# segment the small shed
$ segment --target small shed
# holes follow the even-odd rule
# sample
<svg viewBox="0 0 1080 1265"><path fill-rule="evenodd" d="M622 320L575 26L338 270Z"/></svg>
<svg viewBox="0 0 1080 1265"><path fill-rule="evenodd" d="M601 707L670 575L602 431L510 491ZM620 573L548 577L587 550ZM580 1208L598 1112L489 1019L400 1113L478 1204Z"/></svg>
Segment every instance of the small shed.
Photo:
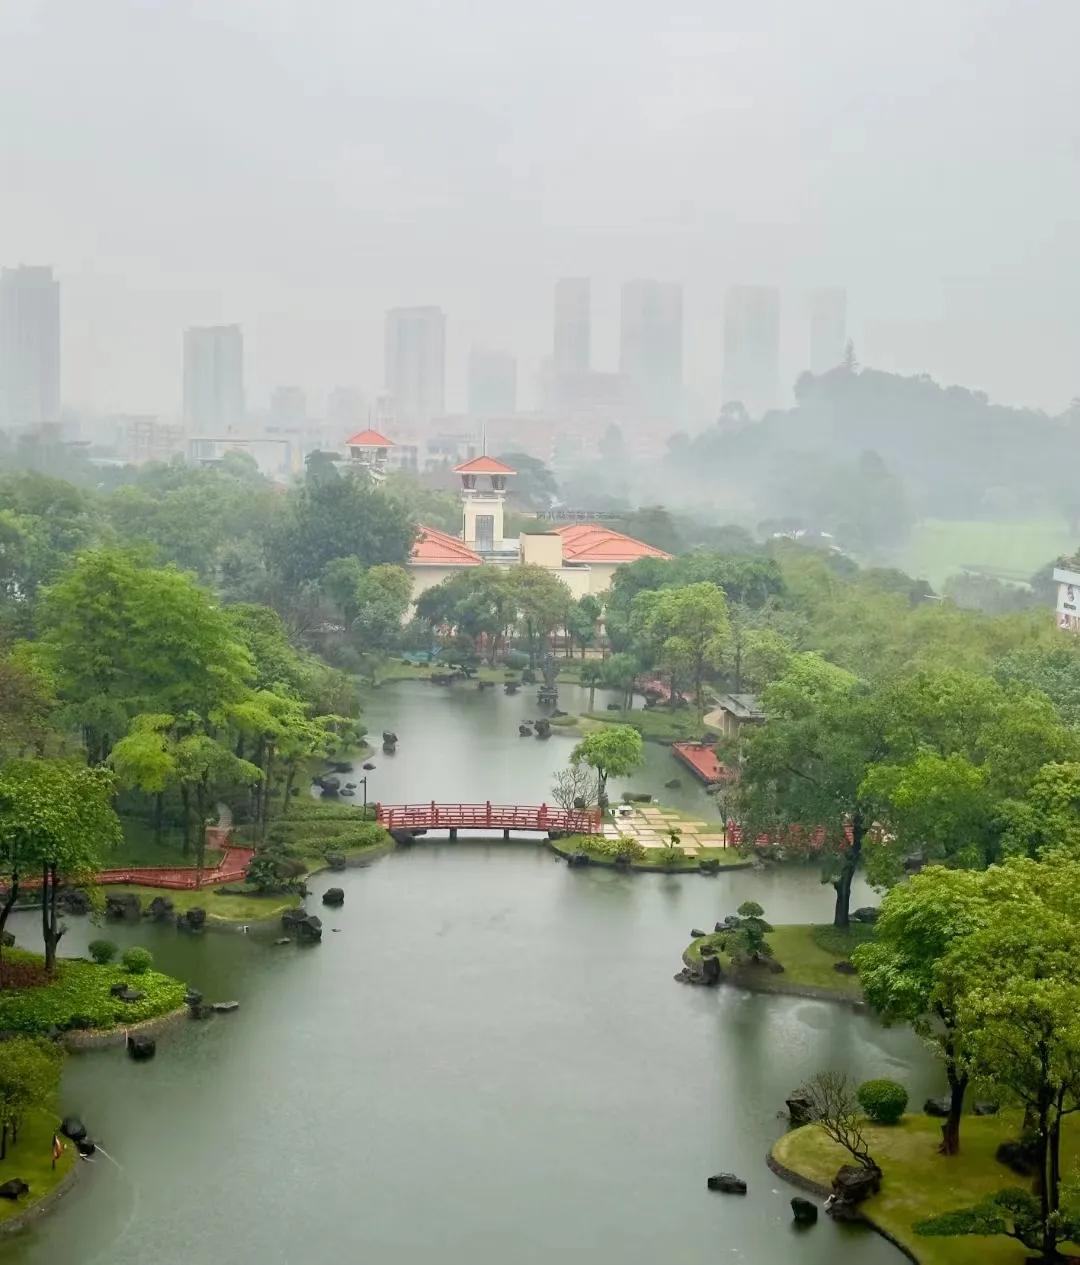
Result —
<svg viewBox="0 0 1080 1265"><path fill-rule="evenodd" d="M765 715L756 696L751 694L741 693L720 696L717 700L717 710L719 714L721 731L726 738L736 737L743 725L760 723L764 721Z"/></svg>

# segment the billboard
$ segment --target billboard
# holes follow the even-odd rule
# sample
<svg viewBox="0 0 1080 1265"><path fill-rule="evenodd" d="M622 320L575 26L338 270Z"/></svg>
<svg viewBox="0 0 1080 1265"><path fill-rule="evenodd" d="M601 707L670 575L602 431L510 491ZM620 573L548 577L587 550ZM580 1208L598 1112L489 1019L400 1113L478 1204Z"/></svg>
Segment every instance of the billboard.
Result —
<svg viewBox="0 0 1080 1265"><path fill-rule="evenodd" d="M1060 568L1054 568L1054 578L1058 583L1058 592L1056 610L1056 622L1059 629L1075 633L1080 631L1080 573Z"/></svg>

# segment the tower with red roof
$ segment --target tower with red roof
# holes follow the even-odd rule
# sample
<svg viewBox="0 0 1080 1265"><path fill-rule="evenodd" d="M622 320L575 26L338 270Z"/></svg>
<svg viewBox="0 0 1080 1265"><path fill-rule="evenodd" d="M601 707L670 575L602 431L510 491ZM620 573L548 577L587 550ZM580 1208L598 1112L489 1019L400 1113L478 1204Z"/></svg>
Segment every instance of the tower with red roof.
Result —
<svg viewBox="0 0 1080 1265"><path fill-rule="evenodd" d="M507 477L515 475L516 471L504 463L485 454L455 467L454 472L461 477L463 505L463 539L468 546L481 554L499 552L504 549L504 507Z"/></svg>
<svg viewBox="0 0 1080 1265"><path fill-rule="evenodd" d="M393 441L373 429L369 428L357 433L347 439L345 445L347 449L350 465L361 469L377 482L385 478L389 449L394 446Z"/></svg>

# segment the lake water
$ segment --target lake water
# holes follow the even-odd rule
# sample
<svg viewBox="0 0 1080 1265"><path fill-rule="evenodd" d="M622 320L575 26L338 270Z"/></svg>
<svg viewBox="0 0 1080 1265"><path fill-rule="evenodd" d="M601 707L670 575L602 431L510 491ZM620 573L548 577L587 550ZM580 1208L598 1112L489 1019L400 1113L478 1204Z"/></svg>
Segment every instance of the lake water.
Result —
<svg viewBox="0 0 1080 1265"><path fill-rule="evenodd" d="M713 879L571 869L535 844L432 842L313 884L312 906L324 916L325 940L314 948L274 947L270 935L217 932L194 938L153 926L119 927L109 933L119 944L145 943L159 966L204 990L209 999L239 998L238 1013L179 1026L161 1039L156 1060L136 1065L115 1049L71 1058L62 1085L64 1109L78 1111L117 1163L85 1165L76 1189L36 1229L0 1247L3 1265L167 1265L196 1262L298 1265L313 1259L381 1265L551 1265L714 1265L719 1262L830 1264L838 1255L868 1265L896 1265L901 1256L873 1234L823 1221L801 1235L790 1226L790 1190L766 1169L763 1156L784 1125L776 1113L804 1076L825 1067L901 1079L915 1101L940 1088L935 1068L910 1032L882 1029L866 1015L822 1002L680 986L672 981L691 926L708 925L752 895L775 921L828 919L832 895L809 870L740 871ZM570 750L566 738L517 740L515 715L528 714L528 699L410 684L381 690L367 712L370 726L399 732L398 756L373 756L372 799L539 799ZM750 1182L746 1198L707 1193L704 1179L719 1170L735 1171ZM670 755L656 747L635 787L671 777ZM73 918L64 951L79 953L98 930ZM332 882L347 890L342 910L322 911L317 894ZM33 917L13 918L19 938L34 944ZM685 807L702 806L687 786Z"/></svg>

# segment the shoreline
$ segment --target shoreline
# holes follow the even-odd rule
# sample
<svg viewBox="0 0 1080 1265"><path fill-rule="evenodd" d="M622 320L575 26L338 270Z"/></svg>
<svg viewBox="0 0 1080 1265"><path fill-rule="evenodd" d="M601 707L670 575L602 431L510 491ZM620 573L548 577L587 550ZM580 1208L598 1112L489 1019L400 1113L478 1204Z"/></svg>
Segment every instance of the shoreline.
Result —
<svg viewBox="0 0 1080 1265"><path fill-rule="evenodd" d="M155 1035L167 1030L185 1018L189 1010L186 1004L172 1010L131 1025L99 1029L71 1029L63 1034L61 1042L67 1052L74 1054L126 1045L129 1035Z"/></svg>
<svg viewBox="0 0 1080 1265"><path fill-rule="evenodd" d="M861 993L856 995L814 985L776 982L782 978L770 973L767 978L750 968L731 967L711 987L727 986L741 988L755 993L779 995L844 1004L857 1011L867 1011L869 1008ZM692 972L700 969L700 959L696 960L689 955L697 941L693 941L682 953L682 961L685 967Z"/></svg>
<svg viewBox="0 0 1080 1265"><path fill-rule="evenodd" d="M0 1224L0 1239L22 1232L39 1219L52 1211L54 1207L76 1184L81 1159L76 1152L74 1161L69 1169L54 1186L5 1221Z"/></svg>
<svg viewBox="0 0 1080 1265"><path fill-rule="evenodd" d="M831 1193L831 1188L806 1177L783 1164L774 1154L775 1144L765 1156L766 1165L775 1175L796 1188L823 1198L828 1197ZM921 1265L919 1258L904 1244L863 1210L859 1210L858 1219L887 1241L914 1265Z"/></svg>
<svg viewBox="0 0 1080 1265"><path fill-rule="evenodd" d="M709 878L715 878L728 872L735 872L755 867L755 861L751 858L720 866L717 871L703 871L699 868L689 866L677 868L643 863L632 863L628 866L617 865L614 859L598 858L589 856L589 867L613 869L626 873L654 873L672 876L685 875ZM564 860L569 860L575 853L559 848L558 841L543 839L540 844Z"/></svg>

